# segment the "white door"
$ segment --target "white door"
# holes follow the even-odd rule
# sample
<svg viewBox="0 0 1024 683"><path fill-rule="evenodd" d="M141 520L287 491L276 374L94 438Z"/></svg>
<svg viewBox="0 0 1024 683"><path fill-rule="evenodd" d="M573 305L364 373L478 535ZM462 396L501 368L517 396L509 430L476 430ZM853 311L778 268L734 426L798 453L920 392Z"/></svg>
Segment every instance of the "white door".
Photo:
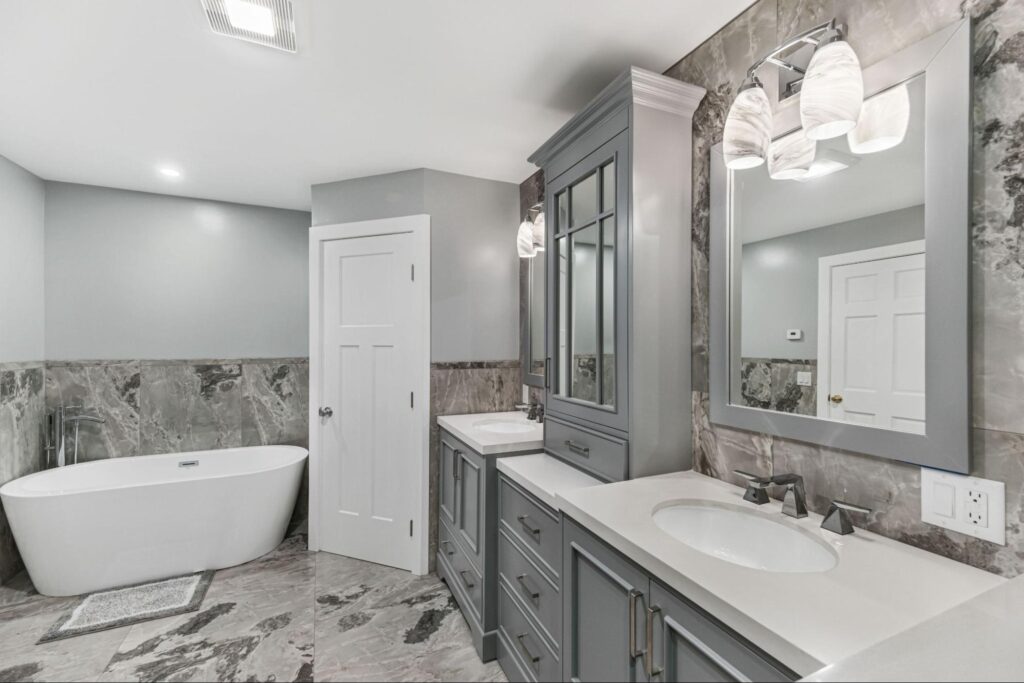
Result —
<svg viewBox="0 0 1024 683"><path fill-rule="evenodd" d="M833 419L921 434L925 433L925 256L923 240L822 259L820 283L826 297L820 323L828 327L819 343L824 347L819 355L819 414Z"/></svg>
<svg viewBox="0 0 1024 683"><path fill-rule="evenodd" d="M318 417L319 549L373 562L419 572L425 570L421 549L425 487L425 419L428 397L422 388L429 371L429 315L424 316L423 295L429 292L421 254L416 252L423 239L409 231L322 241L320 245L321 282L319 325L319 409L333 414Z"/></svg>

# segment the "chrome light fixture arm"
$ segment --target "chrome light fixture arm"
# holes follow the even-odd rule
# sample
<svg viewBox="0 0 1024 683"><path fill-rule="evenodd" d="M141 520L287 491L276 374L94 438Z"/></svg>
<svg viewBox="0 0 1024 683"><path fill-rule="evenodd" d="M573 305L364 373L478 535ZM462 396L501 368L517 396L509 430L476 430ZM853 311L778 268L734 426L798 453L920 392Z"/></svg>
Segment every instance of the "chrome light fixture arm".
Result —
<svg viewBox="0 0 1024 683"><path fill-rule="evenodd" d="M830 39L842 38L845 34L845 25L838 24L834 18L828 22L816 26L792 37L772 50L749 67L747 74L747 79L753 79L757 70L767 63L803 75L807 70L782 59L779 55L783 54L802 43L810 44L816 46L822 43L825 37L830 33L835 34Z"/></svg>

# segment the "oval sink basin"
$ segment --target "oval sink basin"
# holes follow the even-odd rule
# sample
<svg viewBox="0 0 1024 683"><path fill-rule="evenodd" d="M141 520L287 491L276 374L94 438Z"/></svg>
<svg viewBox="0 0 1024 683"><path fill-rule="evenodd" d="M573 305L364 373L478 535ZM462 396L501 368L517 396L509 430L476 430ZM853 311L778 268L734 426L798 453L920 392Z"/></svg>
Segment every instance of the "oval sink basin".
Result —
<svg viewBox="0 0 1024 683"><path fill-rule="evenodd" d="M838 557L828 544L795 527L737 508L697 503L679 503L656 510L653 515L654 523L665 532L687 545L703 553L740 566L773 572L808 573L828 571L836 566Z"/></svg>
<svg viewBox="0 0 1024 683"><path fill-rule="evenodd" d="M500 434L516 434L527 433L533 431L537 425L532 423L509 420L484 420L473 424L475 428L485 432Z"/></svg>

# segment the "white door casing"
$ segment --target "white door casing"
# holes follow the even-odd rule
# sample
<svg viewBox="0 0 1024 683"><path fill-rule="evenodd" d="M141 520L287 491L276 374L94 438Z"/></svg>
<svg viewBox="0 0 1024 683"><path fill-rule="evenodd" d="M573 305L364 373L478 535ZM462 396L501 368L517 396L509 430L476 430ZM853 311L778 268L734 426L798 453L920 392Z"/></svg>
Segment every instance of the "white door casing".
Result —
<svg viewBox="0 0 1024 683"><path fill-rule="evenodd" d="M819 259L819 310L817 415L831 419L921 434L925 432L925 243L921 240L826 257Z"/></svg>
<svg viewBox="0 0 1024 683"><path fill-rule="evenodd" d="M310 547L425 574L428 570L428 495L430 322L429 216L421 215L312 228L310 238ZM318 410L330 407L334 415L322 418Z"/></svg>

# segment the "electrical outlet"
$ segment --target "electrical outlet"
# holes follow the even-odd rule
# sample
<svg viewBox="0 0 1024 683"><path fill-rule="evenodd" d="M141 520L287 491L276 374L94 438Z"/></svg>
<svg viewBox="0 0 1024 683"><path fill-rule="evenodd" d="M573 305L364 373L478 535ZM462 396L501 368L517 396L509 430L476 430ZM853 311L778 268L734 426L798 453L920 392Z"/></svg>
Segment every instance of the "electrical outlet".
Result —
<svg viewBox="0 0 1024 683"><path fill-rule="evenodd" d="M796 373L797 379L797 385L799 386L808 387L813 385L812 372L808 371L799 371Z"/></svg>
<svg viewBox="0 0 1024 683"><path fill-rule="evenodd" d="M921 469L921 519L928 523L1005 546L1005 484L1001 482L954 474L926 468Z"/></svg>

